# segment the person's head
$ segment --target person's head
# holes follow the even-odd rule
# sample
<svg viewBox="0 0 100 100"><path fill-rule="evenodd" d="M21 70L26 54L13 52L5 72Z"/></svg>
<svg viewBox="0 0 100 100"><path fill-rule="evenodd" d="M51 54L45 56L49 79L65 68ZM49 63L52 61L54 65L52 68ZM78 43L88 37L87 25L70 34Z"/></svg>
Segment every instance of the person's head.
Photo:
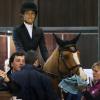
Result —
<svg viewBox="0 0 100 100"><path fill-rule="evenodd" d="M30 51L28 51L25 55L25 62L26 64L30 64L33 65L37 59L37 52L32 50Z"/></svg>
<svg viewBox="0 0 100 100"><path fill-rule="evenodd" d="M25 22L29 24L33 24L35 20L37 13L37 6L32 2L26 2L24 3L23 3L21 8L20 11L24 19L24 23Z"/></svg>
<svg viewBox="0 0 100 100"><path fill-rule="evenodd" d="M24 52L16 52L12 54L9 60L9 65L13 72L21 70L22 66L25 65L25 56Z"/></svg>
<svg viewBox="0 0 100 100"><path fill-rule="evenodd" d="M93 74L93 77L95 81L100 80L100 61L95 63L92 65Z"/></svg>

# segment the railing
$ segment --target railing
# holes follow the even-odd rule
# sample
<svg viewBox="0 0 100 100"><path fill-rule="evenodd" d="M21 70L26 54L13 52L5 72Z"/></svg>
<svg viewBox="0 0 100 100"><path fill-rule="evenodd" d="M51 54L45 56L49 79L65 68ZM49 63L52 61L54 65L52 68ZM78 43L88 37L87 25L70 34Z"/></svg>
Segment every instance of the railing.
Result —
<svg viewBox="0 0 100 100"><path fill-rule="evenodd" d="M81 33L83 35L87 35L85 36L90 35L92 36L92 39L93 37L96 38L94 37L96 34L97 39L96 37L97 41L99 42L96 42L96 45L99 45L97 47L98 51L94 51L97 52L97 59L100 60L100 33L98 31L98 27L97 26L91 27L92 26L88 27L41 27L46 35L46 33L50 33L48 34L56 33L63 33L68 34L66 33L70 34L68 33L72 34L70 33L74 34L78 34ZM7 35L7 36L12 34L13 32L14 27L0 27L0 35ZM87 44L89 45L92 43L88 44L90 43ZM89 40L88 42L90 42ZM94 49L96 49L95 47Z"/></svg>
<svg viewBox="0 0 100 100"><path fill-rule="evenodd" d="M72 32L77 33L98 33L98 27L94 26L96 27L40 27L42 28L44 32L65 32L74 33ZM9 33L13 32L13 27L0 27L0 33L3 32Z"/></svg>

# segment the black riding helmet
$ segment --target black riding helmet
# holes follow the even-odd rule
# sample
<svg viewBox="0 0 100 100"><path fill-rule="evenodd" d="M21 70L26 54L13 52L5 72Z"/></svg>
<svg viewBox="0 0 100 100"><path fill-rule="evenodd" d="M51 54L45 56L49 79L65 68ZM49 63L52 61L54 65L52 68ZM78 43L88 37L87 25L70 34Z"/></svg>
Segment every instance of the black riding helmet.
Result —
<svg viewBox="0 0 100 100"><path fill-rule="evenodd" d="M20 11L23 15L24 13L24 12L28 10L32 10L33 11L37 14L37 6L32 2L26 2L24 3L23 3L21 8Z"/></svg>

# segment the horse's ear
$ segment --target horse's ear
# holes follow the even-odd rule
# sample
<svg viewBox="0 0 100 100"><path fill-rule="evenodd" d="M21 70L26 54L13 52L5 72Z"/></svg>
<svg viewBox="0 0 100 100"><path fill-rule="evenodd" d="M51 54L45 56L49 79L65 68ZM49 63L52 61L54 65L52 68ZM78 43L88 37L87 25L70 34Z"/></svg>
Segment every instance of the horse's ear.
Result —
<svg viewBox="0 0 100 100"><path fill-rule="evenodd" d="M79 39L79 38L81 35L82 34L78 34L73 40L70 41L74 44L76 44Z"/></svg>
<svg viewBox="0 0 100 100"><path fill-rule="evenodd" d="M69 41L67 40L61 40L57 35L53 33L53 35L57 43L60 47L63 47L70 44L76 44L79 39L79 38L81 34L78 34L74 39Z"/></svg>
<svg viewBox="0 0 100 100"><path fill-rule="evenodd" d="M58 45L61 45L59 46L63 45L63 41L55 34L53 32L53 35Z"/></svg>

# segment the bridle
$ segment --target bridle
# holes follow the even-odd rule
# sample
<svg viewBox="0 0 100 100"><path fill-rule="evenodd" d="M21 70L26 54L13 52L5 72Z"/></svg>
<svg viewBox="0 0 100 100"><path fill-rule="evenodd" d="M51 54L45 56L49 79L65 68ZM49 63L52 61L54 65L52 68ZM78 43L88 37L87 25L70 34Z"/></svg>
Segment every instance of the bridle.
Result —
<svg viewBox="0 0 100 100"><path fill-rule="evenodd" d="M75 44L74 46L72 46L76 48L73 50L67 49L73 45L69 45L71 46L67 46L66 48L59 48L59 54L58 61L58 65L57 69L60 77L62 78L69 77L73 75L78 72L78 67L80 67L80 65L71 66L71 68L69 68L66 62L66 60L63 54L63 51L78 52L77 51ZM68 69L68 72L65 76L64 73L60 71L60 59L62 61L64 66L67 71ZM74 73L74 71L75 71L75 72Z"/></svg>

